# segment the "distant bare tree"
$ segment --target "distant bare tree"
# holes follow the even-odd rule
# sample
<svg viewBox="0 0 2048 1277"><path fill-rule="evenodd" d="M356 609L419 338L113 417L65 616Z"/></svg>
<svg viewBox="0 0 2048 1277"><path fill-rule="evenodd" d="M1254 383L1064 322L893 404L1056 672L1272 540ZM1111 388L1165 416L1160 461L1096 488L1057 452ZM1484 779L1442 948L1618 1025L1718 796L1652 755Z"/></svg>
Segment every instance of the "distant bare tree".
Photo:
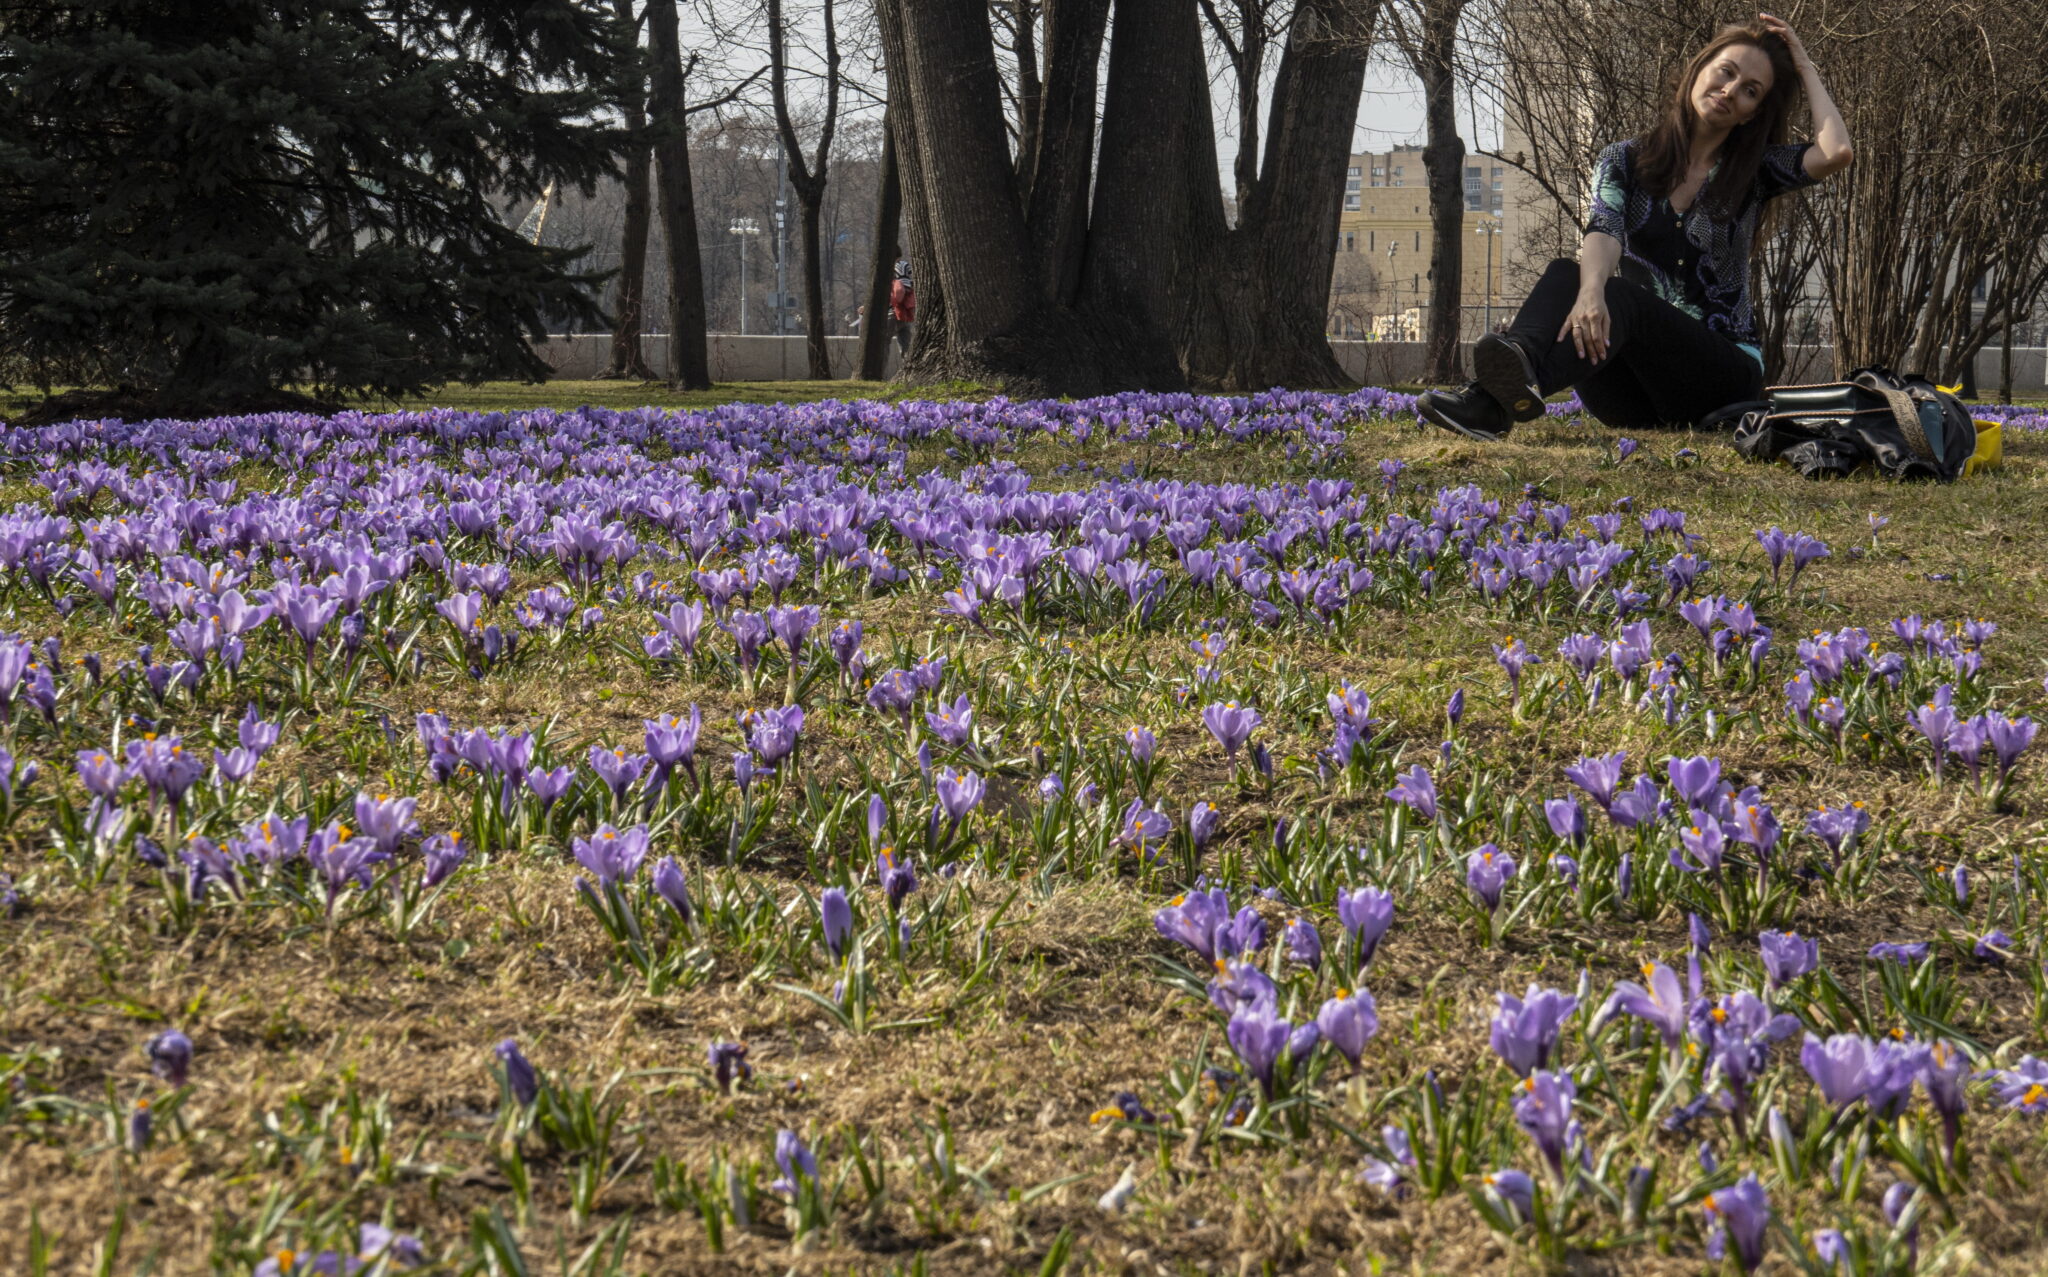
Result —
<svg viewBox="0 0 2048 1277"><path fill-rule="evenodd" d="M822 38L822 103L814 122L816 148L806 156L792 110L789 80L791 71L790 28L783 0L766 0L771 94L775 122L786 157L789 184L796 195L809 375L816 380L832 377L826 337L825 300L821 256L821 210L829 175L833 141L839 123L841 64L834 0L823 0L816 19Z"/></svg>
<svg viewBox="0 0 2048 1277"><path fill-rule="evenodd" d="M1422 157L1427 181L1432 235L1425 380L1441 383L1456 381L1460 374L1459 340L1463 298L1464 143L1456 128L1457 51L1460 21L1468 0L1403 0L1386 5L1385 14L1396 48L1423 85L1427 135Z"/></svg>

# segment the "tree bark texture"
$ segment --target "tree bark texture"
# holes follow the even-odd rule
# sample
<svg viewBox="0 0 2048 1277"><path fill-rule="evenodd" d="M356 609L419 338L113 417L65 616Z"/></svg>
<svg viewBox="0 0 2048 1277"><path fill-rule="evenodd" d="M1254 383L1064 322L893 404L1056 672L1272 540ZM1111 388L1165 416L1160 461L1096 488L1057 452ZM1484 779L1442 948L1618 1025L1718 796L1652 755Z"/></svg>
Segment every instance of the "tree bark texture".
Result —
<svg viewBox="0 0 2048 1277"><path fill-rule="evenodd" d="M871 267L860 334L860 358L857 374L860 379L879 382L887 375L887 350L892 339L894 322L890 302L895 262L901 257L902 200L892 111L884 109L883 144Z"/></svg>
<svg viewBox="0 0 2048 1277"><path fill-rule="evenodd" d="M940 0L878 0L878 15L898 126L893 128L919 306L916 338L902 375L913 381L969 379L1000 383L1011 393L1089 394L1135 388L1264 389L1277 384L1344 385L1323 332L1344 173L1378 0L1301 0L1278 67L1260 168L1233 228L1225 218L1196 0L1116 0L1096 151L1097 74L1111 0L1051 0L1044 8L1043 64L1032 150L1011 162L988 20L979 6Z"/></svg>
<svg viewBox="0 0 2048 1277"><path fill-rule="evenodd" d="M646 71L639 59L636 39L633 51L622 58L620 106L629 143L623 177L624 203L619 280L610 357L602 378L654 379L642 353L643 315L647 250L651 224L651 158L646 138ZM633 0L614 0L621 24L635 30Z"/></svg>
<svg viewBox="0 0 2048 1277"><path fill-rule="evenodd" d="M702 267L688 150L687 126L676 0L649 0L648 18L650 42L649 109L660 214L667 251L669 278L668 316L669 384L682 389L711 388Z"/></svg>
<svg viewBox="0 0 2048 1277"><path fill-rule="evenodd" d="M1433 243L1429 270L1430 294L1426 349L1426 380L1445 384L1460 379L1459 339L1462 316L1462 280L1465 148L1456 128L1455 72L1456 38L1464 0L1424 0L1415 49L1415 67L1424 89L1427 136L1423 159L1427 176Z"/></svg>
<svg viewBox="0 0 2048 1277"><path fill-rule="evenodd" d="M823 0L821 16L825 54L825 96L823 117L815 151L806 157L790 109L787 90L788 69L787 34L781 0L768 0L771 95L777 128L787 159L788 182L796 195L801 272L804 295L806 345L810 378L820 380L832 378L827 337L819 228L837 120L840 80L840 63L833 0Z"/></svg>

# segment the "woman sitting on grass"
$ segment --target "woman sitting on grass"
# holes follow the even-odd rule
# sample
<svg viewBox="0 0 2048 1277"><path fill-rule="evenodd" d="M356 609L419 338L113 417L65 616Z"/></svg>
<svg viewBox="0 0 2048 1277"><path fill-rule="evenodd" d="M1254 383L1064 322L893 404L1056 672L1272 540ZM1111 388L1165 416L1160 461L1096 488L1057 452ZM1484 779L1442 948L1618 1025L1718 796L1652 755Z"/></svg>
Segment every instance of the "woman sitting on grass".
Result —
<svg viewBox="0 0 2048 1277"><path fill-rule="evenodd" d="M1761 397L1763 378L1749 291L1751 250L1765 202L1845 169L1853 157L1846 127L1797 35L1781 19L1761 13L1757 23L1726 26L1683 70L1664 116L1646 135L1606 147L1595 165L1579 261L1551 261L1505 334L1483 336L1474 347L1475 381L1460 391L1429 391L1418 398L1417 413L1439 426L1481 441L1505 438L1515 422L1539 417L1547 395L1573 387L1592 416L1617 429L1696 424L1722 406ZM1815 141L1790 145L1782 140L1801 85L1811 104Z"/></svg>

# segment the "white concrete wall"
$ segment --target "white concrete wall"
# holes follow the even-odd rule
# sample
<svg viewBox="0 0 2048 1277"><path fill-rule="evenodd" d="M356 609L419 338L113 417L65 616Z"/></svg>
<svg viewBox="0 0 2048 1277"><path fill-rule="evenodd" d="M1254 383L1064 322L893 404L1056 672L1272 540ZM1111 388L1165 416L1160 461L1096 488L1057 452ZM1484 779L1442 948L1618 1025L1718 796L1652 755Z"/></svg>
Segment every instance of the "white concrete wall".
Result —
<svg viewBox="0 0 2048 1277"><path fill-rule="evenodd" d="M803 380L809 376L804 337L713 334L708 338L711 374L717 382ZM1331 346L1341 369L1362 383L1376 385L1419 382L1425 363L1423 344L1401 342L1332 341ZM537 348L561 379L580 380L595 377L609 362L610 338L605 334L554 336ZM2039 394L2048 384L2048 349L2033 347L2014 350L2014 388L2020 394ZM1795 348L1788 380L1824 380L1833 366L1829 347ZM835 336L827 338L835 378L850 378L859 355L857 337ZM1979 396L1993 396L1999 383L2001 353L1995 346L1979 353L1977 364ZM645 337L642 350L657 376L666 376L667 343L664 337ZM888 347L887 375L893 376L899 358L893 340ZM1469 345L1465 345L1465 366L1469 367Z"/></svg>
<svg viewBox="0 0 2048 1277"><path fill-rule="evenodd" d="M709 336L710 373L717 382L801 380L809 378L805 338L714 333ZM536 350L554 368L556 377L571 380L593 379L608 365L611 341L605 334L553 335ZM859 359L858 337L835 336L826 338L835 379L851 377ZM666 336L643 336L642 353L657 376L667 376L668 346ZM893 341L888 348L887 375L893 376L899 358Z"/></svg>

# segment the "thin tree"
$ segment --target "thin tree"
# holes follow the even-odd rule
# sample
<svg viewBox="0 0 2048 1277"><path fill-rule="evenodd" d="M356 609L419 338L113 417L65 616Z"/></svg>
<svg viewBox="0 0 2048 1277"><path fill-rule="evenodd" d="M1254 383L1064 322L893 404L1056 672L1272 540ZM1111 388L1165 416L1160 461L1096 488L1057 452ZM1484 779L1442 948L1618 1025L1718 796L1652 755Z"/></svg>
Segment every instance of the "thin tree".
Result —
<svg viewBox="0 0 2048 1277"><path fill-rule="evenodd" d="M789 32L782 0L767 0L771 97L776 127L786 158L789 183L796 196L809 375L814 379L832 378L826 325L820 238L821 211L829 174L831 151L838 121L841 63L833 0L822 0L820 19L823 40L824 98L815 151L807 158L799 138L789 96Z"/></svg>
<svg viewBox="0 0 2048 1277"><path fill-rule="evenodd" d="M1386 10L1398 50L1423 86L1427 140L1422 155L1426 176L1432 239L1429 273L1430 288L1425 344L1425 380L1440 383L1457 381L1461 370L1460 343L1463 300L1463 234L1466 205L1464 174L1465 145L1456 128L1459 27L1468 0L1401 0Z"/></svg>
<svg viewBox="0 0 2048 1277"><path fill-rule="evenodd" d="M623 42L618 57L618 101L627 141L623 179L625 201L621 233L618 284L609 363L600 378L655 379L642 350L646 264L652 216L652 159L647 136L647 61L640 48L639 33L646 14L636 15L633 0L614 0Z"/></svg>
<svg viewBox="0 0 2048 1277"><path fill-rule="evenodd" d="M895 263L901 256L902 199L894 137L890 124L890 111L884 110L883 139L875 221L872 234L872 256L860 334L860 358L856 375L863 380L881 380L887 372L887 351L892 335L893 318L890 305Z"/></svg>
<svg viewBox="0 0 2048 1277"><path fill-rule="evenodd" d="M687 103L687 80L700 61L694 52L686 64L681 57L676 0L648 0L647 19L650 57L648 130L656 162L658 209L665 240L668 277L668 384L679 389L709 389L712 384L709 370L707 321L702 259L689 154L688 117L732 102L761 74L758 70L718 97L692 106Z"/></svg>

